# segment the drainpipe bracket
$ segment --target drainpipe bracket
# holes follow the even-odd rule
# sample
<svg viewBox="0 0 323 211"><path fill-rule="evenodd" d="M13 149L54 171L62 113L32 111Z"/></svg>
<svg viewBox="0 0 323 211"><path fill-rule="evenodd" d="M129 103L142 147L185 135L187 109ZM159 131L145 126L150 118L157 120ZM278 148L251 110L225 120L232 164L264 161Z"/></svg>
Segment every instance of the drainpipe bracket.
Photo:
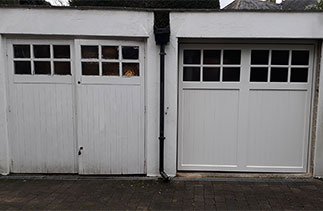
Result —
<svg viewBox="0 0 323 211"><path fill-rule="evenodd" d="M162 136L160 136L159 139L160 141L164 141L166 138Z"/></svg>

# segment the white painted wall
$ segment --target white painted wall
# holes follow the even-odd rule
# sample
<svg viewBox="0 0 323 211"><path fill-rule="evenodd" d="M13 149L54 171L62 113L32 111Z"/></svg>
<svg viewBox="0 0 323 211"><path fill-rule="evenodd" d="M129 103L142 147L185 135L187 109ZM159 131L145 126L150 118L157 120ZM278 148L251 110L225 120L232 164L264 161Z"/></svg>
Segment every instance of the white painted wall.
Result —
<svg viewBox="0 0 323 211"><path fill-rule="evenodd" d="M105 10L86 10L64 9L36 9L0 8L0 33L11 34L27 34L50 35L74 35L78 36L83 35L123 37L147 37L152 28L151 21L153 17L151 12L126 11L118 10L113 10L109 11Z"/></svg>
<svg viewBox="0 0 323 211"><path fill-rule="evenodd" d="M145 101L146 105L145 128L145 140L147 172L148 176L159 176L159 141L158 139L159 135L158 131L159 131L159 76L159 50L155 43L153 31L150 31L149 38L146 43L145 52L146 50L145 64L147 68L145 70ZM153 19L151 23L153 25Z"/></svg>
<svg viewBox="0 0 323 211"><path fill-rule="evenodd" d="M222 11L224 12L190 12L175 12L171 13L171 22L172 36L178 37L199 38L281 38L315 38L322 39L323 31L323 13L319 12L314 13L302 12L228 12Z"/></svg>
<svg viewBox="0 0 323 211"><path fill-rule="evenodd" d="M21 35L32 35L45 36L43 35L82 37L98 39L124 39L139 38L145 41L145 101L146 105L145 128L145 141L147 174L151 176L158 175L158 145L159 87L159 47L155 44L153 32L153 13L141 11L111 10L92 10L60 9L54 8L48 9L0 8L0 35L8 36ZM166 104L167 110L165 130L165 171L173 177L176 173L177 142L178 80L178 43L180 38L266 38L270 39L274 38L287 39L295 38L323 39L323 13L315 12L307 13L281 12L180 12L171 12L171 35L170 42L166 47ZM0 63L0 173L8 172L7 151L7 132L5 82L4 74L5 70L3 62ZM323 155L317 152L315 172L323 172ZM323 133L318 135L318 144L317 151L323 152ZM323 101L320 96L319 115L323 116ZM323 131L323 118L320 125Z"/></svg>
<svg viewBox="0 0 323 211"><path fill-rule="evenodd" d="M165 107L167 114L165 117L165 138L166 136L165 143L165 172L172 176L176 175L177 151L177 132L178 98L178 73L177 69L178 63L177 64L178 52L178 45L177 40L174 36L170 36L170 42L166 47L165 72Z"/></svg>
<svg viewBox="0 0 323 211"><path fill-rule="evenodd" d="M319 177L323 177L323 82L322 84L323 78L323 46L322 46L320 62L320 73L319 96L318 109L317 118L317 122L316 141L315 151L314 168L314 175Z"/></svg>
<svg viewBox="0 0 323 211"><path fill-rule="evenodd" d="M0 33L0 174L5 174L9 173L8 152L8 140L7 119L7 104L6 84L5 63L5 46L4 48L5 43L3 38Z"/></svg>

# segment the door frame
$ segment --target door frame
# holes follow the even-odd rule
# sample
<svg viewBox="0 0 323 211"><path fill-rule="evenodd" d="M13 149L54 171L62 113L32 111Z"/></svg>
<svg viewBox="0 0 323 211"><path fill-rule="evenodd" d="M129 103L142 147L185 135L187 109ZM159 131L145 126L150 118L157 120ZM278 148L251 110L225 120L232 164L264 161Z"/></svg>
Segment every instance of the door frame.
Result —
<svg viewBox="0 0 323 211"><path fill-rule="evenodd" d="M193 171L197 172L202 171L211 171L209 170L179 170L181 159L182 135L183 127L182 129L183 101L182 103L183 91L182 81L183 73L183 51L185 48L194 49L234 49L241 49L241 53L246 49L248 50L253 49L280 49L278 48L291 50L294 48L300 48L304 47L310 49L309 64L309 74L308 83L310 83L309 88L308 107L306 111L306 117L305 121L309 124L306 126L307 130L307 140L304 146L304 151L305 155L303 156L304 166L304 173L299 174L312 174L311 168L313 164L312 158L313 156L313 145L315 141L313 140L313 126L315 123L315 118L313 114L314 107L317 102L315 95L314 89L316 85L317 69L317 43L314 41L304 41L298 40L289 42L284 40L264 41L258 40L246 41L232 40L234 41L222 40L214 40L214 42L210 42L209 40L202 39L196 40L198 39L183 39L178 45L178 103L177 148L177 163L176 167L178 172ZM257 172L268 173L272 171L259 171L237 170L230 169L226 172L240 172L242 171L246 173ZM241 55L241 71L243 68L243 52ZM290 174L291 172L274 172L281 175L286 173ZM213 171L227 171L222 169L210 170ZM248 67L248 78L250 75L250 70ZM225 90L230 87L224 87ZM205 89L209 89L206 86Z"/></svg>
<svg viewBox="0 0 323 211"><path fill-rule="evenodd" d="M75 85L75 50L74 39L66 37L36 36L13 36L9 35L4 37L5 49L7 55L5 64L6 68L5 75L6 79L7 95L7 104L8 108L7 112L8 120L8 156L10 160L12 160L11 153L11 143L12 138L10 138L11 131L14 130L14 126L11 120L10 121L12 115L10 107L11 107L11 92L13 84L28 84L32 83L37 84L70 84L72 88L72 111L73 122L75 121L76 117L74 97L75 97ZM53 75L49 76L45 75L14 75L14 68L12 63L13 59L13 50L12 48L14 44L39 45L43 44L46 45L70 45L70 64L71 76L57 76ZM74 152L73 157L73 161L74 165L73 172L65 172L68 173L78 173L78 164L77 155L74 150L77 146L77 138L75 133L75 129L76 125L73 123L73 150ZM12 161L10 161L9 166L9 172L12 172ZM52 62L56 59L50 58L49 60ZM33 61L32 54L31 56L31 62ZM53 52L53 49L50 50ZM51 69L53 68L51 65Z"/></svg>
<svg viewBox="0 0 323 211"><path fill-rule="evenodd" d="M147 156L146 143L146 135L145 123L146 121L145 104L145 45L144 41L135 41L119 39L74 39L74 52L75 57L74 61L75 73L75 93L75 111L76 141L76 154L78 162L77 170L78 174L83 174L82 171L83 167L82 162L82 156L78 155L80 144L79 140L81 135L79 128L79 122L78 114L80 111L80 107L77 105L79 101L80 93L79 88L82 84L91 85L95 84L108 85L118 84L119 85L136 84L140 85L140 93L141 97L140 101L141 115L142 113L141 122L141 138L143 141L144 150L143 148L143 163L144 172L143 174L147 175L147 164L146 160ZM129 83L125 82L124 79L116 78L99 78L100 76L90 76L82 77L81 70L81 45L98 45L119 46L119 48L124 45L132 45L139 46L139 52L140 74L140 78L128 78Z"/></svg>

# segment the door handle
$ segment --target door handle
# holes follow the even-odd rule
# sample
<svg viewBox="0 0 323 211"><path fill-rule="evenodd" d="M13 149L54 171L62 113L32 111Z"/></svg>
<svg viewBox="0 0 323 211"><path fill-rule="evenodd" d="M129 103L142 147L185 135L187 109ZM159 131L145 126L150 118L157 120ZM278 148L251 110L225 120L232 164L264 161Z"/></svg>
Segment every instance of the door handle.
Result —
<svg viewBox="0 0 323 211"><path fill-rule="evenodd" d="M82 152L81 152L83 149L82 145L79 149L78 154L79 155L81 155Z"/></svg>

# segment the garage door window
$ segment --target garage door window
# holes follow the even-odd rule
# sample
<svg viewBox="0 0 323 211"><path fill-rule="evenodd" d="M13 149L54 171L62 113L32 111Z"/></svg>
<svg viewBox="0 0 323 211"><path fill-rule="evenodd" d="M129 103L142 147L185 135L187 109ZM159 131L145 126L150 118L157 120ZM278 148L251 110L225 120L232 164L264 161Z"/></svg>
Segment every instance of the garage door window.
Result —
<svg viewBox="0 0 323 211"><path fill-rule="evenodd" d="M128 77L140 76L139 69L139 46L122 46L86 45L82 45L81 48L82 76L110 76L121 77L119 76Z"/></svg>
<svg viewBox="0 0 323 211"><path fill-rule="evenodd" d="M240 79L240 73L241 55L241 50L224 50L223 53L223 81L227 81L238 82ZM239 65L237 66L232 66L234 65Z"/></svg>
<svg viewBox="0 0 323 211"><path fill-rule="evenodd" d="M250 76L250 82L274 82L285 83L289 82L294 83L304 83L308 82L309 55L309 50L252 50L251 53Z"/></svg>
<svg viewBox="0 0 323 211"><path fill-rule="evenodd" d="M48 45L40 44L42 45L34 44L13 44L13 51L14 71L16 75L71 75L71 66L70 45Z"/></svg>
<svg viewBox="0 0 323 211"><path fill-rule="evenodd" d="M233 50L211 49L199 50L193 49L184 50L183 57L183 81L202 82L239 82L240 80L241 51L242 50Z"/></svg>

